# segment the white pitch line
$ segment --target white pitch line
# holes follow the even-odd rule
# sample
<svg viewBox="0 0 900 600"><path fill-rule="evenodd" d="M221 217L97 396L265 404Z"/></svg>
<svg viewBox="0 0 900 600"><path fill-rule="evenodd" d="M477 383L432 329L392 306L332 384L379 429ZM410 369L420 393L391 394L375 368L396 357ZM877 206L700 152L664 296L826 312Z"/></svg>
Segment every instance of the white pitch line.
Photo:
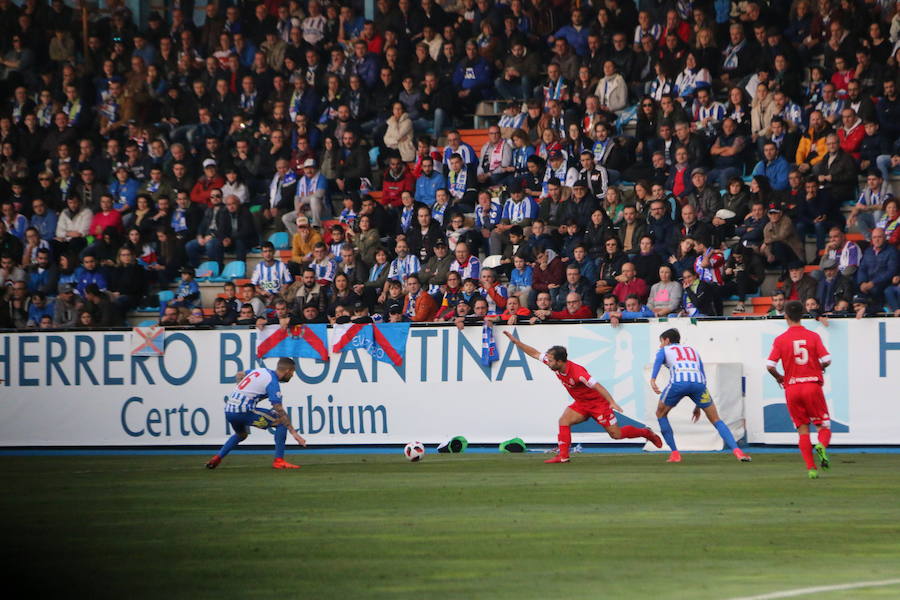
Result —
<svg viewBox="0 0 900 600"><path fill-rule="evenodd" d="M877 581L865 581L853 583L813 587L784 591L774 592L761 595L733 598L730 600L773 600L803 596L818 593L823 593L873 587L882 587L894 585L900 585L900 578Z"/></svg>

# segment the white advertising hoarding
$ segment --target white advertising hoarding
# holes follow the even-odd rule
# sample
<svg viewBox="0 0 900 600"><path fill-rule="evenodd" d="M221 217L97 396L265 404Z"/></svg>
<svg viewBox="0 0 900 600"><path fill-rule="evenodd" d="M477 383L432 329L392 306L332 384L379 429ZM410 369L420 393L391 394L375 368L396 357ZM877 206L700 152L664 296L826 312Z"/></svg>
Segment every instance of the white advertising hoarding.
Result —
<svg viewBox="0 0 900 600"><path fill-rule="evenodd" d="M222 402L233 387L236 372L259 365L255 358L256 332L250 330L166 331L164 356L131 356L130 332L17 333L0 335L0 446L113 446L216 445L228 437ZM557 418L570 399L549 368L525 356L507 341L498 325L496 335L500 360L485 368L480 364L481 328L427 327L410 329L405 364L397 368L374 360L363 350L332 354L328 362L300 358L297 377L283 387L285 404L297 429L313 444L374 444L441 441L462 434L472 443L494 443L517 436L529 443L555 443ZM741 368L716 372L743 373L743 380L711 383L711 390L743 388L746 435L750 443L795 443L781 390L764 369L773 338L786 328L783 320L697 322L673 320L666 323L541 325L515 327L522 341L541 349L557 344L567 346L571 359L583 365L612 392L627 416L657 429L652 414L656 401L648 387L646 371L658 348L658 333L671 326L679 327L684 343L695 346L706 363L738 363ZM821 334L835 361L825 376L836 444L900 444L897 371L900 367L900 319L831 320L827 327L812 322L807 325ZM587 422L573 429L575 441L611 442L598 424ZM271 444L270 434L257 430L244 444ZM273 368L274 358L263 361Z"/></svg>

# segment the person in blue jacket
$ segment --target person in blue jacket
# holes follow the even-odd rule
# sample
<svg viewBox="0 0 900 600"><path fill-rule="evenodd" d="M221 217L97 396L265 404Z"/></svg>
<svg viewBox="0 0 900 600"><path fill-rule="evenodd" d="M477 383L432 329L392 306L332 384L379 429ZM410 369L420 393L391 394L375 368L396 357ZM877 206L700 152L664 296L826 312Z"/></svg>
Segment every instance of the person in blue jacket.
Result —
<svg viewBox="0 0 900 600"><path fill-rule="evenodd" d="M457 100L456 104L457 114L462 115L474 113L477 104L485 95L492 85L491 66L479 55L477 46L474 41L468 41L465 47L466 57L460 61L457 65L452 78L452 82L456 92Z"/></svg>

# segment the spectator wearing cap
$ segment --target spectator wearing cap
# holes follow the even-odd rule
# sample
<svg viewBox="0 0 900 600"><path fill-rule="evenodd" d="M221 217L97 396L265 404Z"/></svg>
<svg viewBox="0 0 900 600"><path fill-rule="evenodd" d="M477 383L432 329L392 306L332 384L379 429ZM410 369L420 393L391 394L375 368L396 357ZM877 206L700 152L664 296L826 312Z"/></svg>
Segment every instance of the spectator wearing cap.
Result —
<svg viewBox="0 0 900 600"><path fill-rule="evenodd" d="M692 190L678 201L683 204L691 204L694 208L698 219L706 223L710 223L718 210L722 208L723 203L722 196L708 185L707 171L701 167L697 167L692 170L691 176Z"/></svg>
<svg viewBox="0 0 900 600"><path fill-rule="evenodd" d="M293 235L297 232L296 222L298 217L308 209L311 223L316 226L321 225L323 218L330 215L328 196L328 183L324 176L319 172L317 163L315 159L310 158L305 160L303 164L303 176L298 179L294 199L294 210L286 213L282 216L282 221L286 230Z"/></svg>
<svg viewBox="0 0 900 600"><path fill-rule="evenodd" d="M798 260L791 262L788 266L788 277L784 280L783 289L786 301L797 300L804 304L808 298L815 297L817 289L817 282L806 272L803 262Z"/></svg>
<svg viewBox="0 0 900 600"><path fill-rule="evenodd" d="M784 191L788 189L788 173L790 170L790 165L786 159L781 155L775 142L770 141L763 144L763 159L756 164L752 172L752 176L762 175L768 177L773 189L780 191Z"/></svg>
<svg viewBox="0 0 900 600"><path fill-rule="evenodd" d="M823 275L818 282L815 293L815 297L823 313L843 312L849 309L853 294L854 284L851 279L840 272L838 262L833 258L823 258L820 265Z"/></svg>
<svg viewBox="0 0 900 600"><path fill-rule="evenodd" d="M55 327L64 328L70 328L75 326L82 303L81 298L74 294L75 289L74 285L70 283L60 284L58 289L58 293L55 304L53 323Z"/></svg>
<svg viewBox="0 0 900 600"><path fill-rule="evenodd" d="M770 203L767 210L769 222L763 227L763 243L760 247L760 251L766 256L767 264L784 267L800 259L803 254L802 242L797 234L792 221L788 216L784 214L782 206L777 203Z"/></svg>
<svg viewBox="0 0 900 600"><path fill-rule="evenodd" d="M881 306L884 302L885 290L898 273L898 250L887 243L885 232L882 228L875 228L872 232L870 246L863 254L856 276L859 292L867 297L875 306Z"/></svg>
<svg viewBox="0 0 900 600"><path fill-rule="evenodd" d="M204 206L210 206L210 196L213 189L221 189L225 183L223 178L219 175L216 160L208 158L202 162L203 174L196 182L191 190L190 195L192 202Z"/></svg>
<svg viewBox="0 0 900 600"><path fill-rule="evenodd" d="M821 263L828 259L832 259L837 262L840 273L853 281L862 255L862 251L856 243L847 239L843 230L838 227L832 227L829 232L829 236Z"/></svg>
<svg viewBox="0 0 900 600"><path fill-rule="evenodd" d="M551 180L557 180L557 185L564 186L568 188L574 185L578 178L578 170L573 167L569 167L566 161L566 157L560 149L554 149L549 152L546 167L543 178L544 188L544 197L548 196L548 190Z"/></svg>

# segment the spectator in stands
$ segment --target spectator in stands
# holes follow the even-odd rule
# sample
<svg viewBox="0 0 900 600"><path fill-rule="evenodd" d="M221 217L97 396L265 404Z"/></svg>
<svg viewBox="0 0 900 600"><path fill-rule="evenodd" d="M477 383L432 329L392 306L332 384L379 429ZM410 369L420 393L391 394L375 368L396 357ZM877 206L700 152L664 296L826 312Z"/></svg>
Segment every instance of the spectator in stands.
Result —
<svg viewBox="0 0 900 600"><path fill-rule="evenodd" d="M324 176L318 171L316 159L310 158L303 161L303 176L297 180L293 202L293 210L284 214L281 218L285 229L293 235L297 232L296 220L308 207L311 224L318 227L324 218L330 215L328 191L328 183Z"/></svg>
<svg viewBox="0 0 900 600"><path fill-rule="evenodd" d="M204 324L212 326L230 326L234 325L237 318L237 314L230 307L224 298L215 298L213 309L213 314L207 318Z"/></svg>
<svg viewBox="0 0 900 600"><path fill-rule="evenodd" d="M866 238L870 239L872 230L884 215L883 204L891 195L890 189L887 182L883 178L882 174L877 170L870 170L867 175L866 185L860 194L847 220L848 227L857 226Z"/></svg>
<svg viewBox="0 0 900 600"><path fill-rule="evenodd" d="M763 243L760 247L760 251L765 255L768 264L785 268L790 264L799 260L803 253L802 243L796 232L790 217L784 215L782 205L773 203L768 206L768 220L763 229Z"/></svg>
<svg viewBox="0 0 900 600"><path fill-rule="evenodd" d="M66 198L66 209L61 212L58 220L55 235L57 253L79 253L86 247L87 243L86 237L89 233L89 227L93 217L93 213L89 208L82 206L80 197L75 194L69 194ZM6 234L4 224L3 228L1 236Z"/></svg>
<svg viewBox="0 0 900 600"><path fill-rule="evenodd" d="M746 146L746 138L739 132L737 124L733 118L725 118L722 123L721 132L716 138L710 150L713 167L709 174L709 179L718 184L720 189L726 189L728 182L732 177L740 175L743 164L743 157Z"/></svg>
<svg viewBox="0 0 900 600"><path fill-rule="evenodd" d="M403 304L402 314L409 320L415 322L424 322L431 321L437 310L437 306L432 296L423 290L417 274L411 273L405 277L406 293Z"/></svg>
<svg viewBox="0 0 900 600"><path fill-rule="evenodd" d="M552 306L553 310L562 310L566 307L566 303L569 293L574 292L578 294L584 304L593 311L596 307L596 302L593 289L593 282L588 280L582 276L578 266L570 263L565 270L565 279L560 286L550 289Z"/></svg>
<svg viewBox="0 0 900 600"><path fill-rule="evenodd" d="M716 293L707 282L701 281L694 271L686 268L682 273L682 279L683 291L681 309L678 315L691 317L704 316L716 316L715 302Z"/></svg>
<svg viewBox="0 0 900 600"><path fill-rule="evenodd" d="M884 302L885 289L891 284L894 276L898 274L898 250L887 243L885 231L879 227L872 231L871 245L863 254L856 276L859 291L868 298L871 304L881 306Z"/></svg>
<svg viewBox="0 0 900 600"><path fill-rule="evenodd" d="M839 204L854 198L857 181L857 167L853 157L844 151L839 144L839 137L831 133L826 139L826 147L827 153L819 163L812 169L812 173L820 185L824 186L823 191L831 195L834 202Z"/></svg>
<svg viewBox="0 0 900 600"><path fill-rule="evenodd" d="M649 293L649 289L646 282L638 277L633 263L627 262L621 266L621 274L615 278L617 282L612 291L613 294L621 304L624 304L626 297L631 294L635 294L640 298L642 303L646 301Z"/></svg>
<svg viewBox="0 0 900 600"><path fill-rule="evenodd" d="M854 288L852 280L840 272L838 261L832 258L824 258L819 265L824 275L818 280L815 297L823 313L844 312L849 310Z"/></svg>
<svg viewBox="0 0 900 600"><path fill-rule="evenodd" d="M270 301L274 296L282 294L284 288L293 282L293 278L290 274L285 263L276 259L274 245L268 241L261 244L262 261L255 266L250 280L257 288L266 300Z"/></svg>
<svg viewBox="0 0 900 600"><path fill-rule="evenodd" d="M788 265L788 276L784 282L785 299L788 301L797 300L801 302L805 302L807 298L815 296L816 290L816 281L810 275L805 272L804 264L798 260Z"/></svg>
<svg viewBox="0 0 900 600"><path fill-rule="evenodd" d="M681 284L675 280L673 271L671 265L660 265L658 272L659 281L651 286L648 296L647 307L658 317L665 317L676 312L681 307L682 288Z"/></svg>
<svg viewBox="0 0 900 600"><path fill-rule="evenodd" d="M763 159L756 164L752 172L752 176L762 175L767 177L773 189L783 191L788 189L788 174L790 166L786 159L780 154L777 145L774 141L770 141L763 144Z"/></svg>
<svg viewBox="0 0 900 600"><path fill-rule="evenodd" d="M118 251L116 266L108 270L109 276L108 288L110 298L117 313L123 317L131 310L139 306L147 291L147 279L144 271L137 263L133 251L126 246L122 246Z"/></svg>
<svg viewBox="0 0 900 600"><path fill-rule="evenodd" d="M437 190L444 187L445 183L444 177L440 173L434 169L434 159L429 156L425 156L420 160L421 172L415 181L415 197L417 202L421 202L429 207L433 206L436 200L436 196Z"/></svg>

